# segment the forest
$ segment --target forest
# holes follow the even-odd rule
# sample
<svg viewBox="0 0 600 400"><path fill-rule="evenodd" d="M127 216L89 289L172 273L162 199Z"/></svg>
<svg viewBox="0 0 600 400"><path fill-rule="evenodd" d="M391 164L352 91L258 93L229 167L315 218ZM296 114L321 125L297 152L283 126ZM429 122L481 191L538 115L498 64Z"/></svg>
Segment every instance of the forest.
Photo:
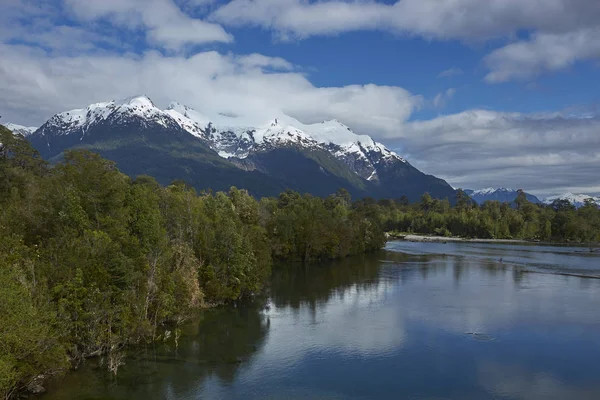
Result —
<svg viewBox="0 0 600 400"><path fill-rule="evenodd" d="M347 191L343 190L324 198L287 191L275 198L255 199L244 190L232 188L227 192L197 192L183 182L174 182L164 188L148 175L132 179L118 170L114 163L86 150L67 151L62 161L52 166L45 162L24 138L0 126L0 301L0 398L11 398L23 391L35 391L41 379L60 373L90 357L101 356L106 367L115 374L122 363L124 346L150 342L167 335L178 341L178 326L203 308L239 301L259 293L269 278L273 261L307 262L338 258L383 248L385 235L374 204L354 207Z"/></svg>
<svg viewBox="0 0 600 400"><path fill-rule="evenodd" d="M558 200L549 205L531 203L527 200L524 191L519 191L516 199L511 203L501 203L497 201L488 201L481 205L476 204L459 188L453 206L447 199L441 200L433 198L425 192L419 203L410 204L406 199L378 201L380 220L387 232L391 231L440 236L454 236L468 238L497 239L518 239L547 242L596 243L600 242L600 208L591 199L587 200L584 206L577 209L566 200ZM376 204L375 200L367 198L367 204Z"/></svg>
<svg viewBox="0 0 600 400"><path fill-rule="evenodd" d="M123 361L124 346L155 341L168 335L177 343L180 325L204 308L235 302L260 294L271 275L271 266L282 261L308 262L340 258L380 249L386 244L385 231L411 232L431 235L589 243L600 241L600 209L591 202L578 209L561 200L549 206L531 204L521 192L513 204L488 202L480 206L459 190L455 199L438 200L425 193L419 203L409 204L407 197L393 200L358 199L354 202L344 188L325 198L285 190L279 197L256 199L243 190L232 188L227 192L197 192L181 180L164 187L147 175L131 178L119 171L114 163L86 150L67 151L59 163L49 166L24 138L0 127L0 398L11 398L24 391L34 391L42 378L59 374L93 356L101 356L106 367L115 375Z"/></svg>

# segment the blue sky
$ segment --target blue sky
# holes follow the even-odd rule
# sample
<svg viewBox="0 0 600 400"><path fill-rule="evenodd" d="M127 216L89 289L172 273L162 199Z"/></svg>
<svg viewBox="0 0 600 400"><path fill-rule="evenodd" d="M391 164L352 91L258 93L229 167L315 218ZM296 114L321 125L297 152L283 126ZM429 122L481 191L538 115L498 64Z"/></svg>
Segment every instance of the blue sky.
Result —
<svg viewBox="0 0 600 400"><path fill-rule="evenodd" d="M162 107L176 99L210 115L219 112L268 119L283 112L307 123L336 117L359 133L368 134L406 156L418 168L441 177L457 187L505 186L525 189L542 196L568 191L600 194L600 122L598 106L600 102L600 3L584 0L122 0L2 0L0 7L0 80L2 121L37 126L56 112L83 107L90 103L145 93Z"/></svg>

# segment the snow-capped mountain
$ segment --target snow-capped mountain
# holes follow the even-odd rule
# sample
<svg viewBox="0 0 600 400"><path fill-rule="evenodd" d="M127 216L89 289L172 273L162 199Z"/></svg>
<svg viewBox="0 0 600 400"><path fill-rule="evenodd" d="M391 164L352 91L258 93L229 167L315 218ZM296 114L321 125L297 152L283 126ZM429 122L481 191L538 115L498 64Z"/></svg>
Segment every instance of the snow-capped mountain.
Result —
<svg viewBox="0 0 600 400"><path fill-rule="evenodd" d="M343 162L363 179L370 180L378 180L377 165L382 162L406 162L403 158L386 148L383 144L376 142L369 136L356 134L347 126L336 120L325 121L315 124L304 124L291 117L283 115L257 127L251 127L221 118L221 121L217 122L187 106L177 103L171 103L166 111L174 118L181 127L197 137L208 141L211 147L222 157L245 159L254 152L265 151L275 148L290 147L324 150Z"/></svg>
<svg viewBox="0 0 600 400"><path fill-rule="evenodd" d="M336 120L306 125L288 115L277 115L261 124L250 124L237 118L220 115L210 116L174 101L165 109L159 109L147 96L137 96L118 101L112 101L92 104L84 108L62 112L53 116L30 136L30 140L45 158L51 159L67 149L74 147L89 147L110 159L121 159L119 167L129 174L137 173L162 174L159 166L151 166L152 173L140 168L126 169L134 162L143 163L126 156L129 148L147 155L154 151L169 151L168 160L182 156L205 161L211 159L211 167L232 168L266 174L279 181L278 186L316 194L331 193L341 187L351 186L359 196L370 195L377 197L399 197L406 194L411 200L417 200L422 193L428 191L433 197L454 199L454 190L443 180L423 174L398 155L367 135L358 135L347 126ZM183 173L186 179L201 182L198 186L206 184L208 177L199 178L199 171L188 166ZM218 162L208 154L212 149L214 156L223 160ZM172 172L175 179L185 178ZM209 185L217 182L216 175ZM248 185L242 178L241 185Z"/></svg>
<svg viewBox="0 0 600 400"><path fill-rule="evenodd" d="M56 135L58 136L77 135L84 136L86 132L92 127L99 124L108 122L117 124L135 121L145 126L157 124L167 128L174 126L175 122L168 114L156 107L152 101L146 96L136 96L117 101L113 101L91 104L85 108L66 111L55 115L51 118L35 132L36 136Z"/></svg>
<svg viewBox="0 0 600 400"><path fill-rule="evenodd" d="M220 157L243 159L254 153L278 148L291 147L326 151L345 164L363 179L374 181L379 179L377 167L383 163L398 162L407 163L404 159L367 135L358 135L345 125L335 119L315 124L304 124L288 116L283 115L256 127L241 124L233 118L219 116L211 118L189 107L173 101L166 110L161 110L146 96L137 96L118 101L105 102L92 104L82 109L76 109L56 114L36 132L36 136L56 135L60 136L75 135L81 140L90 128L101 123L129 123L133 120L141 121L143 125L149 126L157 124L166 127L171 127L175 123L195 137L205 141Z"/></svg>
<svg viewBox="0 0 600 400"><path fill-rule="evenodd" d="M546 204L552 204L556 200L567 200L573 205L577 208L581 207L585 204L585 200L590 198L593 199L596 204L600 206L600 196L597 197L583 194L564 193L558 196L554 196L546 198L542 201Z"/></svg>
<svg viewBox="0 0 600 400"><path fill-rule="evenodd" d="M489 188L474 190L466 189L465 193L470 196L473 200L479 204L482 204L486 201L490 200L495 201L506 202L511 203L517 198L518 192L517 190L508 188ZM535 196L525 192L527 200L533 203L541 203L541 201Z"/></svg>
<svg viewBox="0 0 600 400"><path fill-rule="evenodd" d="M38 129L38 127L29 127L21 125L10 123L8 123L4 126L11 131L16 134L20 134L26 137L30 135Z"/></svg>

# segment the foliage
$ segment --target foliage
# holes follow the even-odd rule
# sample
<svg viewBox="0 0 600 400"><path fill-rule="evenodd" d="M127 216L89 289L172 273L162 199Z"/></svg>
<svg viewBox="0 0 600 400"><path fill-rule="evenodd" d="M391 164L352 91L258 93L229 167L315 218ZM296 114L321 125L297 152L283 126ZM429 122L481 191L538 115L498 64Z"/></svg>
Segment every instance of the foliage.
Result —
<svg viewBox="0 0 600 400"><path fill-rule="evenodd" d="M11 397L41 375L55 372L90 356L107 354L109 360L119 360L122 345L157 339L161 325L182 323L201 307L237 301L261 291L270 274L272 259L309 261L338 258L381 248L385 241L382 224L373 205L352 205L348 192L342 190L326 199L287 191L276 198L264 198L258 201L243 190L232 188L226 193L198 193L183 182L174 182L165 188L148 176L140 176L133 180L119 171L114 163L86 150L68 151L56 166L49 167L22 137L16 136L0 125L0 288L0 397ZM109 366L115 374L120 362L109 362Z"/></svg>
<svg viewBox="0 0 600 400"><path fill-rule="evenodd" d="M382 200L378 202L386 230L443 236L457 236L471 238L504 239L518 239L581 243L600 242L600 208L592 201L587 201L584 207L577 209L566 200L558 200L551 205L535 204L528 201L523 192L519 193L513 204L488 201L480 206L469 200L463 192L459 189L454 207L446 200L434 199L426 193L422 196L421 201L412 205L401 199L396 201Z"/></svg>

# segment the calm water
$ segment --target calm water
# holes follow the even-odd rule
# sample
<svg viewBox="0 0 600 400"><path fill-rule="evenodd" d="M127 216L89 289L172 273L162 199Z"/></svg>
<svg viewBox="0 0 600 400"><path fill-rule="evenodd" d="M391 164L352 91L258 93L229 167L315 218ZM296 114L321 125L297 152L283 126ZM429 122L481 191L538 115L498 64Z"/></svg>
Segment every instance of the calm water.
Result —
<svg viewBox="0 0 600 400"><path fill-rule="evenodd" d="M92 362L58 382L42 400L87 399L454 399L600 399L600 278L600 255L583 248L473 244L452 244L389 242L387 251L330 265L314 266L291 266L274 274L267 308L256 306L204 312L201 319L186 327L178 349L171 343L135 351L115 380Z"/></svg>

